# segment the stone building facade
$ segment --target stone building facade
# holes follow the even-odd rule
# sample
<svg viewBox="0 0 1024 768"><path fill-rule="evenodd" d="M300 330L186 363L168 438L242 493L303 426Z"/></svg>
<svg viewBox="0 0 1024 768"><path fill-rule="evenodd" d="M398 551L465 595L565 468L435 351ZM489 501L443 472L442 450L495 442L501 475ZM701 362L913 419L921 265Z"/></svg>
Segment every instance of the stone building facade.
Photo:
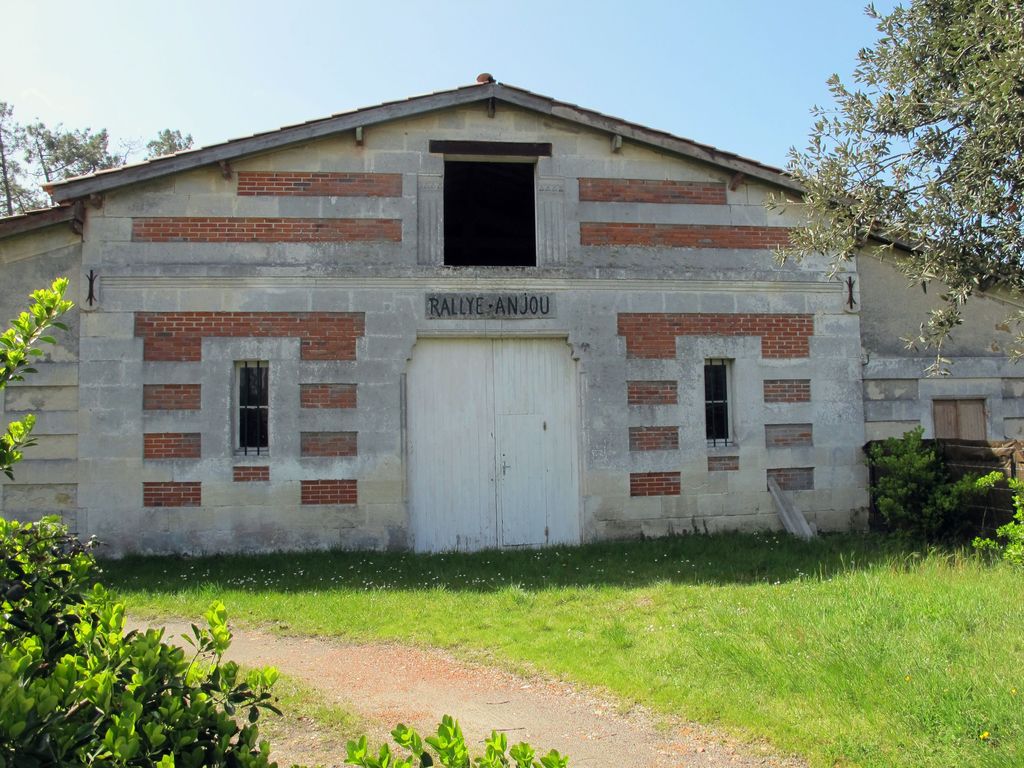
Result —
<svg viewBox="0 0 1024 768"><path fill-rule="evenodd" d="M863 527L867 497L862 443L919 422L932 429L929 398L983 400L990 438L1021 430L1024 381L994 346L939 390L922 378L919 361L890 346L886 333L914 316L893 309L893 284L882 261L851 263L840 279L830 279L823 259L778 265L772 253L803 220L798 206L778 212L763 205L772 192L799 193L784 173L752 161L499 83L489 82L362 110L57 184L50 191L61 207L0 222L0 310L12 316L27 292L67 273L77 306L71 329L30 379L0 395L4 418L37 412L39 444L0 489L0 508L16 516L62 513L81 534L100 536L111 552L213 552L339 547L438 550L547 545L633 536L779 527L767 480L774 478L821 531ZM977 333L987 335L1005 307L984 308Z"/></svg>

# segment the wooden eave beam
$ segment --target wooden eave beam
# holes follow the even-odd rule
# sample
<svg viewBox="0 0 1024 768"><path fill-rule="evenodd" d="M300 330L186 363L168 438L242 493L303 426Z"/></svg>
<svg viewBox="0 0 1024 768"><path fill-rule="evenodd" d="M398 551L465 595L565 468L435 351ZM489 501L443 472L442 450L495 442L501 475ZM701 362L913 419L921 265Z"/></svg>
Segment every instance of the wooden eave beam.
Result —
<svg viewBox="0 0 1024 768"><path fill-rule="evenodd" d="M56 208L0 219L0 238L12 236L66 222L71 222L75 217L74 207L70 205L65 205Z"/></svg>

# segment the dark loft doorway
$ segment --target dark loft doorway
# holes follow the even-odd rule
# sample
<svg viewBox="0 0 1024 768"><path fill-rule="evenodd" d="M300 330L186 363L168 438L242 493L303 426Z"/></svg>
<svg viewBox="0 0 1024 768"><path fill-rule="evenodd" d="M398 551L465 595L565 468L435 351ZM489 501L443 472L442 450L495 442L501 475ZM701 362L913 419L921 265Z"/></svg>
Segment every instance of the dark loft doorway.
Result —
<svg viewBox="0 0 1024 768"><path fill-rule="evenodd" d="M534 164L523 163L446 161L444 181L444 261L446 265L463 266L536 266L534 197Z"/></svg>

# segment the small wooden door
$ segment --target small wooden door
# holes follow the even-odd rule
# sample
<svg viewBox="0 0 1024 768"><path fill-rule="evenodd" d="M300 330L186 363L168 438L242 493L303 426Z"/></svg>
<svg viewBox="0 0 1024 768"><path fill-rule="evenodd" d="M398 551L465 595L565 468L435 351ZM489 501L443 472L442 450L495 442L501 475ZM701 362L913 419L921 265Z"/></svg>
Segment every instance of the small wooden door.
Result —
<svg viewBox="0 0 1024 768"><path fill-rule="evenodd" d="M565 341L544 339L461 339L418 341L408 374L409 477L410 520L415 548L420 551L472 550L491 547L510 547L579 542L580 533L575 368Z"/></svg>
<svg viewBox="0 0 1024 768"><path fill-rule="evenodd" d="M987 440L984 401L983 399L965 399L961 400L933 400L933 413L935 437L941 439Z"/></svg>

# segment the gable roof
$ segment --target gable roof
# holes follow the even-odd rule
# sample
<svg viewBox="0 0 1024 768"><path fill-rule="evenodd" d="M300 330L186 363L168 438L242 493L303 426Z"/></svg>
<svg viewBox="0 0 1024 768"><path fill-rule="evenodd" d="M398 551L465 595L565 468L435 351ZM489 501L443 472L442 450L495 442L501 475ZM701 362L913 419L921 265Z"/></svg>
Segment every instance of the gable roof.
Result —
<svg viewBox="0 0 1024 768"><path fill-rule="evenodd" d="M715 165L736 173L755 178L800 193L803 189L783 170L703 144L501 83L490 82L476 84L359 109L246 137L45 185L55 202L64 202L116 188L215 163L229 161L248 155L273 150L342 132L443 109L485 101L491 99L616 135L688 158Z"/></svg>

